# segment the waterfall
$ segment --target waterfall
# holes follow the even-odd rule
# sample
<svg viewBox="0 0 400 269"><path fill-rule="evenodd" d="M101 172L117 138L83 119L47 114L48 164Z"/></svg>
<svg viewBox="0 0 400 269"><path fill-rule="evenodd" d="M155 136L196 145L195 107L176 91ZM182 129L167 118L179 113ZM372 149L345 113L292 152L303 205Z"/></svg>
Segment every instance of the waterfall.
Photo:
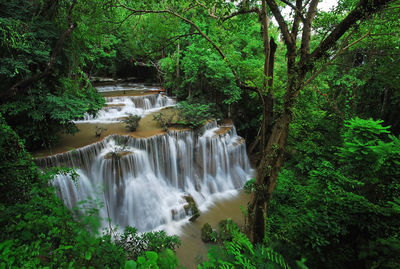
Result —
<svg viewBox="0 0 400 269"><path fill-rule="evenodd" d="M175 103L173 99L170 98L163 94L152 94L154 93L140 96L128 96L110 97L106 97L106 107L102 108L95 117L86 113L83 119L75 121L77 123L99 123L103 122L107 123L116 122L120 121L122 117L127 117L129 114L142 116L156 111L167 107L174 106Z"/></svg>
<svg viewBox="0 0 400 269"><path fill-rule="evenodd" d="M107 79L99 82L107 83L111 83L111 85L109 85L97 86L96 88L98 92L107 92L126 91L144 91L142 90L149 91L155 91L160 89L160 87L156 85L150 85L141 83L119 82L111 79Z"/></svg>
<svg viewBox="0 0 400 269"><path fill-rule="evenodd" d="M130 136L111 135L100 142L71 151L51 156L36 159L36 163L43 168L53 166L64 166L77 168L79 179L74 183L68 175L57 175L53 183L57 190L57 194L64 202L68 208L73 208L82 200L101 201L104 206L100 208L100 214L103 219L111 218L113 224L123 227L129 225L135 227L142 232L167 227L179 221L185 221L189 218L185 209L186 201L183 196L188 195L193 197L201 211L214 196L233 192L242 187L246 180L251 177L252 172L246 152L244 139L238 136L233 125L218 126L215 121L207 123L199 132L189 131L174 131L146 138L134 138ZM145 99L135 98L117 97L106 101L120 103L121 101L142 102L147 106ZM152 107L166 105L155 96L147 99Z"/></svg>

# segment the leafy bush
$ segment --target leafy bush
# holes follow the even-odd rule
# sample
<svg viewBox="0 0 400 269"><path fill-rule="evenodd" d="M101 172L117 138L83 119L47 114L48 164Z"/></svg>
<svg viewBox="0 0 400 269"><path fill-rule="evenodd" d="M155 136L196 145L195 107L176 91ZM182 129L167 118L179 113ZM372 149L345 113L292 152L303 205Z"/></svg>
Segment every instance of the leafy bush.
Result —
<svg viewBox="0 0 400 269"><path fill-rule="evenodd" d="M174 252L170 249L166 249L159 254L153 251L146 251L142 255L138 257L136 261L130 260L125 263L125 269L144 269L153 268L158 269L156 268L167 269L173 269L178 268L178 260Z"/></svg>
<svg viewBox="0 0 400 269"><path fill-rule="evenodd" d="M168 236L164 231L160 231L150 232L142 234L138 234L136 228L130 227L126 227L124 232L116 242L116 246L117 245L123 248L129 260L136 260L140 255L146 251L153 251L159 253L165 249L169 249L173 250L177 246L181 245L179 238L176 236Z"/></svg>
<svg viewBox="0 0 400 269"><path fill-rule="evenodd" d="M199 127L205 124L209 120L215 118L215 114L213 112L212 104L205 104L197 103L190 101L183 101L178 103L177 108L179 109L180 113L182 119L184 124L194 129Z"/></svg>
<svg viewBox="0 0 400 269"><path fill-rule="evenodd" d="M15 132L6 123L1 114L0 115L0 203L5 204L12 204L19 202L27 201L29 198L29 192L35 182L37 182L39 174L35 168L29 154L26 152L23 144Z"/></svg>
<svg viewBox="0 0 400 269"><path fill-rule="evenodd" d="M317 120L307 126L296 126L297 131L305 132L304 140L296 140L296 146L291 159L281 171L275 192L269 208L269 216L267 220L267 240L280 252L293 259L297 256L299 248L312 268L347 268L353 266L359 268L399 268L400 245L398 228L400 224L399 202L398 198L400 186L398 181L400 157L400 140L388 133L388 128L382 126L382 121L367 120L356 118L346 121L342 129L336 130L336 135L341 135L342 141L330 138L334 132L323 132L324 128L330 128L328 123L321 126L321 120L326 123L326 118ZM333 140L338 146L332 146Z"/></svg>
<svg viewBox="0 0 400 269"><path fill-rule="evenodd" d="M139 125L139 121L141 120L141 116L137 115L128 114L130 115L126 118L121 121L126 124L126 128L128 128L131 132L136 131L136 130Z"/></svg>
<svg viewBox="0 0 400 269"><path fill-rule="evenodd" d="M247 236L240 232L238 227L230 220L221 222L221 226L224 226L222 231L226 239L223 244L223 246L214 246L209 249L207 258L209 259L198 265L200 269L213 268L241 268L246 269L251 268L255 269L264 268L290 268L289 265L281 255L270 248L261 245L253 246L247 237Z"/></svg>
<svg viewBox="0 0 400 269"><path fill-rule="evenodd" d="M217 240L218 235L217 235L216 231L214 231L209 223L205 223L201 229L201 237L202 241L207 242L205 243L212 242L216 242Z"/></svg>
<svg viewBox="0 0 400 269"><path fill-rule="evenodd" d="M256 179L257 178L251 178L250 180L246 181L243 187L243 188L245 192L245 193L250 194L255 190L254 186Z"/></svg>
<svg viewBox="0 0 400 269"><path fill-rule="evenodd" d="M173 118L175 117L174 115L170 115L165 113L160 112L153 115L153 120L157 121L165 132L169 130L167 129L178 122Z"/></svg>

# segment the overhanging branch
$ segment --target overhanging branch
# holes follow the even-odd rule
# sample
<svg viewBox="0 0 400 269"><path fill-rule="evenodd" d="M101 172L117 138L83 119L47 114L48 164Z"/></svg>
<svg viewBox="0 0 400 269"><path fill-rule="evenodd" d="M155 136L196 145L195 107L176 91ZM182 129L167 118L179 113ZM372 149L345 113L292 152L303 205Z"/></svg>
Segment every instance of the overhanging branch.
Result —
<svg viewBox="0 0 400 269"><path fill-rule="evenodd" d="M340 55L351 47L358 43L369 35L370 35L371 29L368 32L361 37L350 44L344 47L340 48L338 52L327 62L317 71L305 82L303 86L305 87L310 83L321 73L326 70L327 67L332 64L333 61ZM349 35L344 42L344 43L349 39L350 35Z"/></svg>
<svg viewBox="0 0 400 269"><path fill-rule="evenodd" d="M355 9L348 14L337 26L320 44L310 55L309 60L316 60L322 58L330 48L332 48L335 44L343 35L346 31L350 28L359 20L367 18L371 14L376 12L382 9L386 5L395 0L360 0Z"/></svg>
<svg viewBox="0 0 400 269"><path fill-rule="evenodd" d="M257 90L256 87L251 86L244 83L240 80L239 76L234 68L220 48L216 43L212 40L192 21L172 10L167 9L161 10L154 10L134 9L127 6L123 4L117 0L119 7L125 8L131 12L135 15L150 14L169 14L176 17L194 27L198 33L212 45L212 46L218 53L225 62L226 62L234 76L237 84L239 88L255 91Z"/></svg>
<svg viewBox="0 0 400 269"><path fill-rule="evenodd" d="M72 15L72 11L77 1L78 0L73 0L70 7L68 8L67 15L68 28L60 37L57 42L50 56L49 62L48 62L44 71L26 79L24 79L16 83L12 86L6 91L0 93L0 97L5 97L15 95L24 89L40 80L49 75L52 71L56 62L57 57L61 50L67 37L73 32L77 25L77 24L72 22L71 15Z"/></svg>

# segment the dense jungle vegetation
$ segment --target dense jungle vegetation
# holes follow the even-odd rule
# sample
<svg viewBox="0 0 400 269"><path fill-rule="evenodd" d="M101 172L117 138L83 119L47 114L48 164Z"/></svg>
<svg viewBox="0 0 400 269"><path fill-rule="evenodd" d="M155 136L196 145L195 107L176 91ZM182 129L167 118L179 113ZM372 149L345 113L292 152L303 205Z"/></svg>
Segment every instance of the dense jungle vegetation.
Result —
<svg viewBox="0 0 400 269"><path fill-rule="evenodd" d="M59 201L50 183L56 173L74 173L67 169L39 170L32 161L31 151L55 145L61 132L72 133L78 131L73 121L88 113L95 114L105 103L90 82L92 76L124 77L143 76L158 82L181 101L180 105L194 128L207 117L231 118L248 145L248 150L257 166L257 177L246 185L246 190L253 193L249 209L243 210L249 225L240 229L228 222L200 268L400 268L400 2L391 0L339 0L331 9L321 9L318 0L254 0L233 1L211 0L188 1L66 0L0 0L0 226L0 268L175 268L180 265L173 251L180 240L161 231L140 235L130 227L115 241L111 233L97 234L99 223L96 210L90 210L78 218Z"/></svg>

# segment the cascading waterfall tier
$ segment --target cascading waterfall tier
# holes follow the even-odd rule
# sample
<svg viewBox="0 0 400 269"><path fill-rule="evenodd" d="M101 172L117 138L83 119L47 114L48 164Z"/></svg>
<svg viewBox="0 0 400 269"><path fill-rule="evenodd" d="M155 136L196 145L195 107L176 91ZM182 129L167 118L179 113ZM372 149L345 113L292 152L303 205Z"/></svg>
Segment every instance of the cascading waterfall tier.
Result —
<svg viewBox="0 0 400 269"><path fill-rule="evenodd" d="M163 108L170 107L175 105L175 101L163 94L160 93L156 94L150 94L139 96L128 96L110 97L106 97L106 107L102 108L95 117L86 113L84 116L84 119L76 121L76 123L98 123L105 122L103 123L119 122L121 119L130 115L137 115L142 116L154 112Z"/></svg>
<svg viewBox="0 0 400 269"><path fill-rule="evenodd" d="M109 85L97 86L96 88L98 92L106 92L127 91L140 91L144 90L149 91L155 91L160 90L160 86L159 86L155 84L151 84L135 83L125 82L116 81L112 79L103 78L103 80L97 82L107 83L111 83L111 85Z"/></svg>
<svg viewBox="0 0 400 269"><path fill-rule="evenodd" d="M57 194L70 209L77 206L80 201L97 200L105 204L100 209L100 214L103 219L111 218L112 223L121 227L132 226L143 232L160 228L166 229L180 220L185 222L188 218L185 208L186 202L184 196L191 195L201 210L213 196L233 192L242 186L251 177L252 172L246 152L244 139L238 136L235 129L232 125L220 127L214 122L209 122L199 132L189 131L169 131L168 133L147 138L134 138L130 136L111 135L102 141L82 148L48 157L36 159L36 163L41 167L64 166L77 168L79 178L75 184L68 175L57 175L53 183L57 190Z"/></svg>

